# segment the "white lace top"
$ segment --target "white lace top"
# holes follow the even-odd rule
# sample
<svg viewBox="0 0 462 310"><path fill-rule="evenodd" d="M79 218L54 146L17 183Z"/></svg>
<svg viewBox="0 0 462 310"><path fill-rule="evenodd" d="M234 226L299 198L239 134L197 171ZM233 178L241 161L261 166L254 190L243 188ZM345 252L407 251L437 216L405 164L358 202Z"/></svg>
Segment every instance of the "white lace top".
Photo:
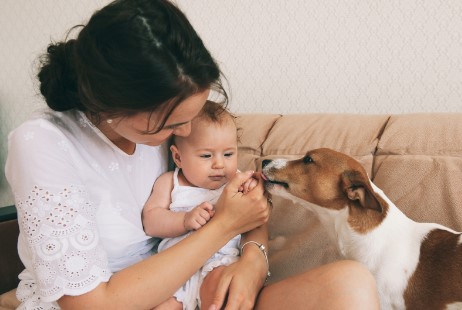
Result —
<svg viewBox="0 0 462 310"><path fill-rule="evenodd" d="M102 282L108 281L112 273L135 263L152 254L156 241L144 234L141 218L141 211L150 193L155 179L167 169L167 150L166 146L152 147L137 144L134 154L128 156L105 137L82 113L77 111L55 112L47 110L35 118L26 122L13 131L9 137L9 148L6 166L6 175L15 196L20 230L18 250L26 269L21 273L17 296L22 303L19 309L60 309L55 301L64 295L79 295L90 291Z"/></svg>

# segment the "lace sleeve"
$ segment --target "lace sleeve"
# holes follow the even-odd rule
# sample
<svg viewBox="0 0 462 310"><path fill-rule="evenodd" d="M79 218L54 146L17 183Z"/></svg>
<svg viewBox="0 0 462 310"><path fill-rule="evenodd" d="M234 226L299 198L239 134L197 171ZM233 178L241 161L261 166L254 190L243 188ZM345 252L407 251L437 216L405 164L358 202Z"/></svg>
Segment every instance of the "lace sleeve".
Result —
<svg viewBox="0 0 462 310"><path fill-rule="evenodd" d="M95 218L96 211L77 173L70 143L60 132L48 125L32 123L21 127L9 137L9 151L6 168L6 174L14 194L17 207L23 249L21 257L31 277L22 281L18 289L18 296L23 301L28 299L28 294L34 294L44 302L57 301L62 295L79 295L94 289L99 283L107 281L111 275L108 265L106 255L100 244Z"/></svg>

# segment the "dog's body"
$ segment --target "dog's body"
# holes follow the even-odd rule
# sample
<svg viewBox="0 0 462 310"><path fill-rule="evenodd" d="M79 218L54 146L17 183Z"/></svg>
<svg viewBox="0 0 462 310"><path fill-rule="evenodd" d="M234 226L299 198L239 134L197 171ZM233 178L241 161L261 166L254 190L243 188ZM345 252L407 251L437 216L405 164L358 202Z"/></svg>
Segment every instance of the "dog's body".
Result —
<svg viewBox="0 0 462 310"><path fill-rule="evenodd" d="M382 310L395 309L462 309L462 234L438 224L414 222L403 214L387 197L382 191L371 182L364 169L357 161L348 156L329 149L319 149L307 153L302 159L291 161L281 159L263 162L262 174L269 192L289 199L308 208L317 214L338 245L340 251L346 258L356 260L367 266L376 279Z"/></svg>

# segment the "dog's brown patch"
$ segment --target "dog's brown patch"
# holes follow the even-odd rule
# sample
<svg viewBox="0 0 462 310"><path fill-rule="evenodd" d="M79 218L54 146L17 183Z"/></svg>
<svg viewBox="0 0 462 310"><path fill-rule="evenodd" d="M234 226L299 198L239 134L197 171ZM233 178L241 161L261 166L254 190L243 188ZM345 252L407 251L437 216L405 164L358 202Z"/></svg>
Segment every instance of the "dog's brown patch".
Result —
<svg viewBox="0 0 462 310"><path fill-rule="evenodd" d="M429 233L421 244L420 253L420 259L416 269L409 282L404 294L406 309L446 309L446 303L462 302L462 244L459 244L459 239L461 234L455 234L445 230L435 229Z"/></svg>
<svg viewBox="0 0 462 310"><path fill-rule="evenodd" d="M380 224L386 216L389 208L388 204L379 194L375 192L369 179L364 169L357 161L352 165L354 169L346 171L342 174L343 190L348 198L349 214L348 222L351 228L357 232L363 234L367 233Z"/></svg>
<svg viewBox="0 0 462 310"><path fill-rule="evenodd" d="M375 193L365 170L359 162L347 155L330 149L323 148L308 152L303 158L287 162L284 167L275 167L267 169L265 173L271 180L280 183L286 183L285 190L292 195L306 201L328 209L339 210L349 207L349 224L356 232L364 234L371 230L382 222L388 210L386 201ZM365 189L359 196L365 199L350 198L346 191L350 189L359 189Z"/></svg>

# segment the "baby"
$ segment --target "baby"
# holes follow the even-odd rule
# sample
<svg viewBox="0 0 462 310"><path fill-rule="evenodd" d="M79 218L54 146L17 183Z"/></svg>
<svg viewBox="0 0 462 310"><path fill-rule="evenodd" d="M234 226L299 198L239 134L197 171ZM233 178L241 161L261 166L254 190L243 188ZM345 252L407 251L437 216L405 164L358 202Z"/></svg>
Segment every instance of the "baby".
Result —
<svg viewBox="0 0 462 310"><path fill-rule="evenodd" d="M168 172L160 176L154 184L152 193L143 210L143 223L145 231L148 235L163 238L159 246L159 252L174 245L194 231L205 225L214 216L214 205L220 196L226 183L237 173L237 131L233 116L220 105L211 101L207 101L202 111L191 123L191 134L186 137L174 137L173 144L170 148L173 159L177 167L174 172ZM232 239L206 262L204 266L175 293L174 297L180 308L194 310L197 305L201 306L201 300L206 300L200 295L203 279L216 267L231 264L238 260L239 252L240 234ZM256 186L256 181L252 178L240 188L245 194ZM172 299L165 302L173 303Z"/></svg>

